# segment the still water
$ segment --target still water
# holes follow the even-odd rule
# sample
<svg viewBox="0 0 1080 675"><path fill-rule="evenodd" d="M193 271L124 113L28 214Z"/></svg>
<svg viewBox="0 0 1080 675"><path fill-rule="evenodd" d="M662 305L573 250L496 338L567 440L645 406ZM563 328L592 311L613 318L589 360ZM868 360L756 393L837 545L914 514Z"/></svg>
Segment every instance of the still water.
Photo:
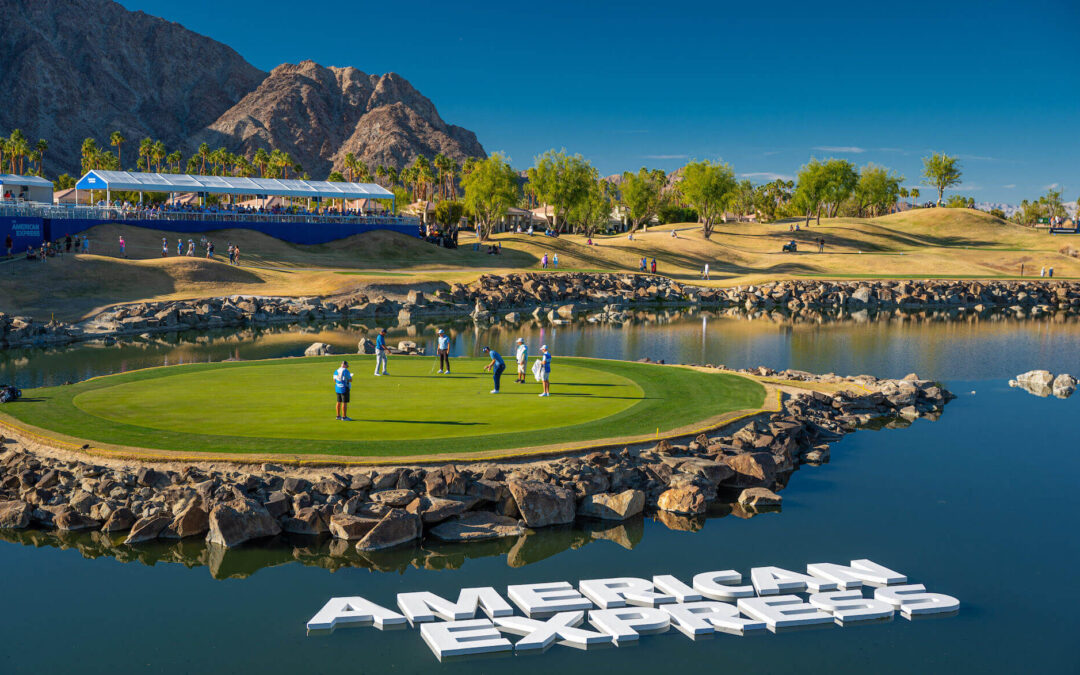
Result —
<svg viewBox="0 0 1080 675"><path fill-rule="evenodd" d="M470 325L453 328L456 353L472 354L484 343L506 344L521 332L534 346L545 340L556 353L827 371L901 376L911 371L942 380L959 396L936 422L920 421L906 429L857 432L834 445L831 464L796 472L785 489L783 511L742 519L721 510L699 520L639 520L621 525L586 524L502 542L445 547L427 545L365 557L344 546L298 540L222 553L195 543L129 548L97 537L29 533L0 535L1 672L319 673L323 672L590 673L602 668L635 674L700 670L763 673L1080 672L1075 636L1080 633L1080 587L1072 573L1080 562L1080 493L1074 488L1080 467L1076 431L1080 399L1041 399L1007 387L1006 378L1031 367L1080 373L1080 324L1053 321L953 323L933 321L792 324L696 315L649 318L621 327L579 325L474 331ZM639 646L583 652L557 645L544 654L439 664L414 630L340 629L331 635L305 636L304 623L330 596L359 595L392 607L397 592L421 590L456 596L457 588L668 573L687 580L699 571L772 565L799 569L812 562L844 562L865 556L963 602L958 616L913 622L898 617L889 623L693 642L678 633L643 637ZM0 377L29 386L166 363L295 355L314 340L352 347L364 330L271 331L245 340L205 337L196 341L11 353L1 356ZM432 332L426 327L411 338L405 328L391 337L429 342Z"/></svg>

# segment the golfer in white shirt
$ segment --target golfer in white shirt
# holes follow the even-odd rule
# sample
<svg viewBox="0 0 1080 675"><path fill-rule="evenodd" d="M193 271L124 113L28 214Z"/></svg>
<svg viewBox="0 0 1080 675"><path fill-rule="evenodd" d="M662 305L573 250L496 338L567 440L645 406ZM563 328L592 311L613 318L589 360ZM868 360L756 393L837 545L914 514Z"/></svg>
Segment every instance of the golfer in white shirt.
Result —
<svg viewBox="0 0 1080 675"><path fill-rule="evenodd" d="M528 348L523 339L519 337L516 341L516 346L517 379L514 382L521 383L526 383L526 377L528 354Z"/></svg>

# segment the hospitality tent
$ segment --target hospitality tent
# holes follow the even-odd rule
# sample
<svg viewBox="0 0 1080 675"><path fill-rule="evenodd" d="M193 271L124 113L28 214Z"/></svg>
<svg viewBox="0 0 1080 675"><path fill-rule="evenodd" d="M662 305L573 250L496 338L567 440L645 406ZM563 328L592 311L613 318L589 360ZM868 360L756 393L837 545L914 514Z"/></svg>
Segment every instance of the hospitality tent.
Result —
<svg viewBox="0 0 1080 675"><path fill-rule="evenodd" d="M53 183L48 180L34 176L7 174L0 174L0 198L7 200L19 200L44 203L49 204L53 202Z"/></svg>
<svg viewBox="0 0 1080 675"><path fill-rule="evenodd" d="M206 194L251 195L261 198L275 196L295 198L334 199L395 199L392 192L376 184L285 179L252 178L228 176L214 176L91 170L76 183L76 190L104 190L109 201L111 191L182 193L191 192Z"/></svg>

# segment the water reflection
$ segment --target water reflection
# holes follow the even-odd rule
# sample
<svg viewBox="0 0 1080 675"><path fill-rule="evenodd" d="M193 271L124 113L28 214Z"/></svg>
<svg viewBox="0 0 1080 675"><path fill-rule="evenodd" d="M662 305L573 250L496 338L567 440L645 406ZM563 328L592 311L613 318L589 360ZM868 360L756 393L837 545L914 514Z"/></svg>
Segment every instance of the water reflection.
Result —
<svg viewBox="0 0 1080 675"><path fill-rule="evenodd" d="M724 364L736 368L764 366L846 374L868 373L898 378L912 371L937 379L1009 378L1028 369L1043 368L1056 372L1075 370L1080 347L1080 318L1060 313L1021 319L1010 313L968 314L946 311L871 314L821 313L794 316L781 312L701 311L692 308L630 312L625 323L597 323L585 316L564 325L531 318L512 324L502 322L478 327L470 321L438 321L388 326L391 344L410 339L433 353L436 327L448 329L453 356L478 355L485 344L509 346L521 335L535 348L547 342L556 355L592 356L635 360L644 357L671 362ZM48 349L19 349L0 352L0 383L11 382L23 387L50 385L139 368L197 362L301 356L307 346L316 341L330 344L343 353L355 353L361 337L371 337L378 324L373 320L329 324L262 327L230 331L157 334L109 344L101 342Z"/></svg>
<svg viewBox="0 0 1080 675"><path fill-rule="evenodd" d="M403 573L408 569L439 570L458 570L473 558L505 557L508 567L525 567L561 553L603 541L631 551L642 542L645 527L644 518L640 516L624 522L582 520L572 526L528 530L523 536L465 543L453 543L425 540L420 544L373 552L357 552L355 543L332 538L285 535L253 545L229 549L197 539L173 541L157 540L137 545L123 544L126 533L44 531L40 530L0 530L0 541L32 546L76 551L85 559L112 558L119 562L154 566L160 564L179 564L189 568L206 567L214 579L246 578L263 569L293 563L335 571L346 568L361 568L373 571ZM744 518L756 515L740 506L717 504L705 515L692 517L660 512L650 518L673 530L694 532L703 529L706 520L731 515Z"/></svg>

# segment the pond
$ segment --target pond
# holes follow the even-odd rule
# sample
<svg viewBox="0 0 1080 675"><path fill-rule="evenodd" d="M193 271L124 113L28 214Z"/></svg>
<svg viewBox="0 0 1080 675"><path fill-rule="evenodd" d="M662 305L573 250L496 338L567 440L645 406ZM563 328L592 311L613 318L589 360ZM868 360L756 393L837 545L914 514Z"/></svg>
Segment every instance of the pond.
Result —
<svg viewBox="0 0 1080 675"><path fill-rule="evenodd" d="M1080 629L1080 587L1069 576L1080 560L1080 492L1071 488L1080 470L1075 428L1080 399L1040 399L1006 385L1008 377L1035 367L1080 373L1080 324L1068 321L991 319L959 322L930 317L808 323L694 313L642 316L623 326L577 324L476 330L469 324L452 326L455 354L475 354L484 343L507 345L520 333L535 351L542 340L560 354L705 363L901 376L909 372L942 380L958 395L938 421L919 420L909 428L856 432L833 446L830 464L798 470L783 492L783 511L745 518L722 507L699 519L644 518L617 525L589 523L490 544L415 547L362 556L350 547L299 539L223 552L196 542L127 547L96 535L61 536L40 531L0 535L0 574L5 610L0 621L8 647L0 656L0 672L302 672L589 673L601 668L636 673L702 669L753 672L905 673L914 672L1078 672L1080 659L1072 643ZM700 571L774 565L798 570L813 562L844 562L869 557L963 603L958 616L913 622L898 617L884 624L692 641L676 632L642 638L640 646L585 652L556 645L544 654L439 663L413 630L339 629L330 635L306 636L303 624L332 596L359 595L391 607L398 592L426 590L454 597L460 587L513 584L669 573L685 581ZM165 363L297 355L314 340L352 348L368 328L338 326L267 331L243 337L197 336L110 346L86 345L51 351L13 351L0 355L0 378L34 386ZM408 338L431 347L432 327L392 330L391 343Z"/></svg>

